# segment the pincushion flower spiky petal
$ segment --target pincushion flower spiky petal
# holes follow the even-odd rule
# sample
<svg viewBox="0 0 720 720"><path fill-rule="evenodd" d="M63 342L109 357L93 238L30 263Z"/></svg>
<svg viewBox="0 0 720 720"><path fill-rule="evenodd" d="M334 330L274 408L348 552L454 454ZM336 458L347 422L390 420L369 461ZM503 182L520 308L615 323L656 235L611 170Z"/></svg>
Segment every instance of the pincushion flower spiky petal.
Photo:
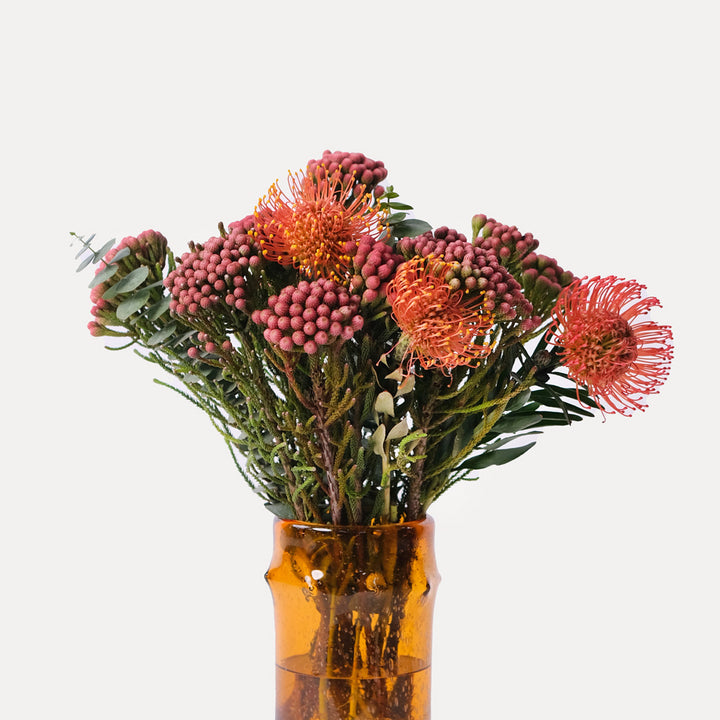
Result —
<svg viewBox="0 0 720 720"><path fill-rule="evenodd" d="M425 370L437 367L446 373L459 365L474 365L491 351L488 336L494 322L493 313L485 311L485 304L482 294L470 294L461 288L452 287L445 278L449 264L435 258L416 257L400 265L394 277L387 287L387 297L392 309L392 314L403 333L403 341L406 345L405 359L412 363L416 359Z"/></svg>
<svg viewBox="0 0 720 720"><path fill-rule="evenodd" d="M568 369L568 375L579 387L584 385L595 402L607 412L629 416L636 409L644 410L643 397L656 393L667 377L672 357L672 329L641 317L661 303L654 297L643 297L644 286L635 281L609 276L575 281L562 291L552 311L553 325L548 336L550 342L560 348L561 363Z"/></svg>
<svg viewBox="0 0 720 720"><path fill-rule="evenodd" d="M276 183L271 186L266 196L260 200L255 212L256 222L256 236L266 257L285 266L292 265L309 278L322 277L344 282L352 273L352 258L360 237L364 235L378 238L383 213L371 205L371 198L367 193L354 198L351 186L343 183L338 173L321 177L308 173L289 176L289 195L282 191Z"/></svg>

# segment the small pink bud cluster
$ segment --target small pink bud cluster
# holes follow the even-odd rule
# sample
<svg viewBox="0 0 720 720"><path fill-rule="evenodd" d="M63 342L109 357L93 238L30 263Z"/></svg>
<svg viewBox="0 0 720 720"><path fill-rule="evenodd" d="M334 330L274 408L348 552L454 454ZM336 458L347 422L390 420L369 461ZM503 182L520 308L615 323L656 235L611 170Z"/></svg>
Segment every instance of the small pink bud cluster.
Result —
<svg viewBox="0 0 720 720"><path fill-rule="evenodd" d="M254 242L251 236L255 226L255 218L254 214L250 214L241 220L232 222L228 226L228 239L231 239L240 247L246 244ZM250 247L255 248L254 244Z"/></svg>
<svg viewBox="0 0 720 720"><path fill-rule="evenodd" d="M370 303L386 295L386 288L396 269L404 260L402 256L394 252L392 248L381 240L376 240L368 235L363 235L359 240L353 254L353 268L354 274L350 281L350 288L353 293L362 293L362 304Z"/></svg>
<svg viewBox="0 0 720 720"><path fill-rule="evenodd" d="M538 248L539 242L531 233L522 234L516 226L510 226L502 224L493 219L481 214L473 216L472 223L475 244L490 252L494 252L506 266L518 261Z"/></svg>
<svg viewBox="0 0 720 720"><path fill-rule="evenodd" d="M179 315L195 316L219 305L242 311L246 309L245 276L247 269L261 264L260 251L255 241L248 233L252 226L253 217L249 216L243 220L228 225L230 232L226 238L213 237L202 245L190 245L191 251L183 254L176 269L169 274L164 283L171 293L170 310Z"/></svg>
<svg viewBox="0 0 720 720"><path fill-rule="evenodd" d="M209 354L221 355L229 353L233 348L232 343L229 339L225 339L219 347L206 332L198 332L197 335L198 346L192 346L188 348L187 355L192 359L197 359L203 351Z"/></svg>
<svg viewBox="0 0 720 720"><path fill-rule="evenodd" d="M106 257L107 262L111 261L110 253L113 253L113 257L118 251L124 247L128 247L133 255L138 258L142 258L151 263L158 263L162 266L165 261L167 250L167 240L163 235L153 230L147 230L134 237L126 237L121 242L114 250L109 251Z"/></svg>
<svg viewBox="0 0 720 720"><path fill-rule="evenodd" d="M388 173L382 161L377 161L367 158L363 153L333 152L325 150L320 160L309 160L307 167L309 173L313 173L317 178L322 179L327 174L339 173L343 184L353 184L353 192L356 196L366 192L372 193L376 197L380 197L384 192L384 188L378 184L385 179Z"/></svg>
<svg viewBox="0 0 720 720"><path fill-rule="evenodd" d="M321 278L313 281L302 281L296 286L285 287L279 294L271 296L268 300L269 307L252 313L251 318L256 324L265 326L264 338L287 353L300 347L308 354L315 354L321 346L327 345L337 339L344 341L351 339L364 325L363 317L359 314L360 296L353 294L333 280Z"/></svg>
<svg viewBox="0 0 720 720"><path fill-rule="evenodd" d="M522 260L520 277L525 293L532 301L534 306L539 310L549 310L554 304L562 288L570 284L574 279L573 273L563 270L554 258L532 252Z"/></svg>
<svg viewBox="0 0 720 720"><path fill-rule="evenodd" d="M411 238L407 237L400 239L398 243L398 248L407 259L417 255L425 257L431 254L437 257L449 260L462 259L467 252L472 250L465 235L454 229L443 226L433 231L429 231L416 237Z"/></svg>
<svg viewBox="0 0 720 720"><path fill-rule="evenodd" d="M129 236L125 237L114 247L107 252L104 258L98 265L95 275L104 270L111 264L118 253L125 248L130 249L130 254L118 261L118 270L110 279L95 286L91 289L90 297L93 304L91 312L98 320L89 322L88 328L94 336L109 334L103 329L107 321L117 320L114 316L114 310L123 298L117 297L107 300L102 297L107 290L128 274L142 265L157 264L160 268L164 267L167 251L167 240L163 235L153 230L148 230L141 233L137 237Z"/></svg>
<svg viewBox="0 0 720 720"><path fill-rule="evenodd" d="M523 329L530 329L540 323L540 318L534 316L532 303L523 295L522 287L507 269L502 266L497 256L483 248L468 242L466 236L453 229L443 226L434 231L429 231L415 238L402 238L397 245L406 257L417 256L427 257L431 255L447 263L446 282L454 289L463 289L467 292L483 292L486 309L495 313L499 320L511 320L519 317L523 318Z"/></svg>
<svg viewBox="0 0 720 720"><path fill-rule="evenodd" d="M91 335L95 337L100 337L109 334L108 331L104 325L95 320L88 322L87 327Z"/></svg>

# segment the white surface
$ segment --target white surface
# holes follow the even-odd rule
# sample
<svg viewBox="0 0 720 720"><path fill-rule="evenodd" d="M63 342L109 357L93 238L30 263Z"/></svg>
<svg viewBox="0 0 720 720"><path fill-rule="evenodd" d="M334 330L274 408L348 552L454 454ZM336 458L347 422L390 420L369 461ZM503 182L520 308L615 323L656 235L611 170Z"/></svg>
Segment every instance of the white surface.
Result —
<svg viewBox="0 0 720 720"><path fill-rule="evenodd" d="M242 218L273 180L329 149L358 150L387 163L391 182L422 219L470 231L470 216L481 211L538 236L542 250L576 272L637 277L665 306L653 318L674 326L677 355L669 382L644 415L593 421L543 436L534 450L510 466L485 472L479 482L455 488L434 507L441 574L435 631L433 717L494 720L635 718L715 720L720 716L720 589L718 585L717 360L718 165L717 44L706 2L504 3L443 3L425 11L416 3L365 4L301 3L208 3L190 6L146 1L113 5L71 1L13 6L0 29L2 70L3 392L2 467L0 485L0 716L2 720L272 718L273 662L271 600L262 577L270 556L271 518L236 475L222 443L202 414L153 382L154 368L125 353L109 353L88 332L87 274L76 276L68 231L120 238L152 227L166 234L175 250L214 234L217 222Z"/></svg>

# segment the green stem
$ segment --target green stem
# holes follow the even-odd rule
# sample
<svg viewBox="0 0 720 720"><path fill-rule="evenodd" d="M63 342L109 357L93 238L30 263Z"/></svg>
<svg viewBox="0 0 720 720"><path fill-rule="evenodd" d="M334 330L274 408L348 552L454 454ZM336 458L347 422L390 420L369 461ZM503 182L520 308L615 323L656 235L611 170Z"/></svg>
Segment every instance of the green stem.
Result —
<svg viewBox="0 0 720 720"><path fill-rule="evenodd" d="M391 488L390 479L391 473L389 465L390 442L386 441L383 448L384 452L382 456L382 469L381 486L383 490L383 508L381 522L386 523L390 522L391 500Z"/></svg>

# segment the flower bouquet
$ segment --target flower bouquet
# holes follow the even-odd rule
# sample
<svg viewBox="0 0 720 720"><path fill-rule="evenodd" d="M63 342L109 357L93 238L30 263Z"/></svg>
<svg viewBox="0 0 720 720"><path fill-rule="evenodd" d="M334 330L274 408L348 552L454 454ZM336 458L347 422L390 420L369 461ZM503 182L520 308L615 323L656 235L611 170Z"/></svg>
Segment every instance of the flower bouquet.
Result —
<svg viewBox="0 0 720 720"><path fill-rule="evenodd" d="M430 625L437 574L432 556L432 525L427 509L445 491L486 467L510 462L529 450L543 428L575 422L599 412L631 415L666 380L672 356L672 330L644 317L658 304L638 282L611 277L578 277L539 251L536 237L483 215L473 216L470 236L445 226L436 228L410 216L411 206L399 201L383 163L359 153L327 152L282 184L275 182L247 217L219 228L217 235L175 257L162 234L151 230L93 250L92 240L80 237L82 265L98 264L92 287L92 335L118 339L115 347L129 347L167 372L165 384L205 411L229 448L238 472L275 516L275 553L267 577L275 598L277 650L277 719L429 718Z"/></svg>

